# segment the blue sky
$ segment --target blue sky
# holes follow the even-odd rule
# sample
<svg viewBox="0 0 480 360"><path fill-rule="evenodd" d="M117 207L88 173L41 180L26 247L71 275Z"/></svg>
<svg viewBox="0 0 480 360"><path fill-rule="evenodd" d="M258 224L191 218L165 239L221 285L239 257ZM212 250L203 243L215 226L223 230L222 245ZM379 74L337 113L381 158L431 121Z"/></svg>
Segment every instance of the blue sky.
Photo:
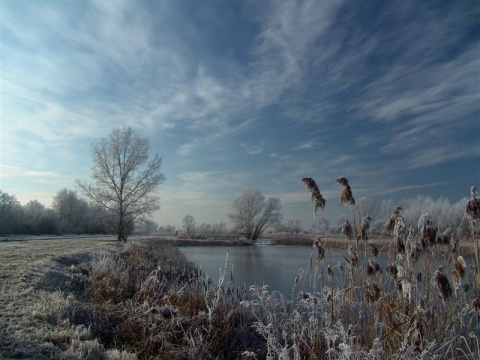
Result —
<svg viewBox="0 0 480 360"><path fill-rule="evenodd" d="M266 196L278 196L282 201L284 218L300 218L305 229L313 224L308 193L299 180L306 175L314 178L326 200L326 216L333 221L350 210L339 205L340 187L335 185L335 178L347 176L355 197L398 200L422 194L457 201L468 195L470 186L480 184L480 6L476 0L454 1L312 1L200 1L196 0L154 1L34 1L4 0L0 2L0 189L16 196L22 204L34 198L49 206L53 195L63 188L74 189L74 179L89 179L91 162L90 147L116 126L131 126L139 136L149 136L153 152L163 155L163 170L168 180L160 187L161 209L153 218L157 223L179 225L184 216L191 213L199 223L216 223L227 220L233 199L248 187L257 188Z"/></svg>

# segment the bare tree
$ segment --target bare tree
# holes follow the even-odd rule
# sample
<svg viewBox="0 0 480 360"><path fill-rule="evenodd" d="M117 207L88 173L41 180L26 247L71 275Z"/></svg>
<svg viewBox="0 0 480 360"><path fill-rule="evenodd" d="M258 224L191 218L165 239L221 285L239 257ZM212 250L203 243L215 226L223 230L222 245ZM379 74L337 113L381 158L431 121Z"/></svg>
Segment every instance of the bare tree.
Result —
<svg viewBox="0 0 480 360"><path fill-rule="evenodd" d="M59 219L59 230L64 233L82 232L86 229L82 228L85 223L89 209L88 203L84 200L78 197L76 192L65 188L56 193L53 199L52 206L56 213Z"/></svg>
<svg viewBox="0 0 480 360"><path fill-rule="evenodd" d="M234 200L233 205L234 212L228 215L238 232L244 234L248 239L255 240L260 237L263 232L268 228L276 225L282 220L282 214L280 213L281 205L280 199L275 197L271 197L266 200L264 196L257 189L246 189L239 197Z"/></svg>
<svg viewBox="0 0 480 360"><path fill-rule="evenodd" d="M183 228L186 232L187 234L191 234L194 231L196 223L194 216L190 215L186 215L182 220Z"/></svg>
<svg viewBox="0 0 480 360"><path fill-rule="evenodd" d="M368 216L372 218L376 216L377 216L378 212L379 212L377 204L373 199L367 197L363 197L356 201L354 212L356 219L356 224L360 224L365 217Z"/></svg>
<svg viewBox="0 0 480 360"><path fill-rule="evenodd" d="M157 153L149 161L150 144L148 139L136 136L130 127L113 128L108 138L104 138L92 146L92 184L77 179L77 185L88 198L106 208L113 216L115 220L114 230L120 240L126 241L129 233L132 229L132 223L138 218L149 215L154 211L159 209L159 198L153 195L160 184L166 179L161 171L162 159Z"/></svg>
<svg viewBox="0 0 480 360"><path fill-rule="evenodd" d="M11 195L7 193L0 190L0 233L20 233L22 229L21 228L21 222L22 214L23 210L20 204L15 195Z"/></svg>
<svg viewBox="0 0 480 360"><path fill-rule="evenodd" d="M282 232L284 232L290 234L297 234L301 232L301 223L300 219L296 219L290 218L291 219L287 219L283 222L277 227L277 231Z"/></svg>

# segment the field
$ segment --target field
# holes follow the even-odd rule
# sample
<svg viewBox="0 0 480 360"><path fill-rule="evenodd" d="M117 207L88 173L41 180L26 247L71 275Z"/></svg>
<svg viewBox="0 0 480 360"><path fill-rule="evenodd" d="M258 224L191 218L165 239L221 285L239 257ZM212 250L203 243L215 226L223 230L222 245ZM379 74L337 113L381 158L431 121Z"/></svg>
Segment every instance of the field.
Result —
<svg viewBox="0 0 480 360"><path fill-rule="evenodd" d="M83 275L77 266L88 261L93 254L119 246L112 236L107 238L60 239L17 241L0 241L0 358L14 358L49 359L59 351L55 349L55 340L61 337L61 326L56 328L44 318L50 313L54 312L59 301L70 293L81 291L80 283Z"/></svg>
<svg viewBox="0 0 480 360"><path fill-rule="evenodd" d="M226 274L215 283L201 277L196 269L175 249L154 238L132 239L126 244L117 243L112 236L95 238L58 238L0 242L0 358L11 359L304 359L379 359L393 357L400 359L426 359L443 358L478 359L479 345L480 276L475 265L464 266L465 246L456 253L447 248L439 248L408 256L393 249L392 264L382 270L375 267L375 255L366 254L369 248L351 248L343 264L330 264L324 242L317 242L308 266L291 281L299 285L289 298L259 286L239 290L232 288ZM448 266L440 272L431 272L438 262ZM446 286L444 275L451 280Z"/></svg>

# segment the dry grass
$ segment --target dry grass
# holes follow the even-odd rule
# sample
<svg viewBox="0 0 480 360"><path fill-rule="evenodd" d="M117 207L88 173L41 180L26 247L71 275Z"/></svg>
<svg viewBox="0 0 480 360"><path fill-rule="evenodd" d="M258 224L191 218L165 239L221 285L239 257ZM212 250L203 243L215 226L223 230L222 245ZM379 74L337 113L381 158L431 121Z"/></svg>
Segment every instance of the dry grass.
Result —
<svg viewBox="0 0 480 360"><path fill-rule="evenodd" d="M323 241L299 235L297 239L314 245L308 265L298 272L290 299L276 292L270 293L266 287L237 288L225 271L217 282L207 279L175 249L154 238L132 240L125 244L98 239L33 241L0 243L0 264L2 283L0 319L3 324L0 336L0 356L7 358L60 359L378 359L388 358L409 359L457 358L479 359L480 266L464 252L462 247L429 242L425 227L430 225L427 214L422 215L418 232L414 232L398 211L393 225L394 239L384 241L352 243L340 238ZM348 247L344 260L333 265L326 249L335 243ZM377 259L378 252L388 250L389 262L382 268Z"/></svg>

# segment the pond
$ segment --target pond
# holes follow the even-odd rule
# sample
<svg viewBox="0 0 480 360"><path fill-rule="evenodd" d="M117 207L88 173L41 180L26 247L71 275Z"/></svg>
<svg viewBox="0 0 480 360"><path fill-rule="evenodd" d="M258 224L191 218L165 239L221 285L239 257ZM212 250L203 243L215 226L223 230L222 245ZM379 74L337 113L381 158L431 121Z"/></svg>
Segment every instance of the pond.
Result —
<svg viewBox="0 0 480 360"><path fill-rule="evenodd" d="M202 270L204 274L215 280L219 278L220 273L224 270L228 251L227 275L225 281L229 281L233 269L234 286L241 289L244 284L247 288L252 285L269 285L268 291L278 291L287 296L291 294L296 276L300 268L307 269L313 248L306 246L281 246L255 245L253 246L225 246L213 247L203 246L179 247L180 251L192 262L197 264ZM343 256L337 251L331 251L330 259L333 266L344 260ZM313 262L317 261L314 256Z"/></svg>

